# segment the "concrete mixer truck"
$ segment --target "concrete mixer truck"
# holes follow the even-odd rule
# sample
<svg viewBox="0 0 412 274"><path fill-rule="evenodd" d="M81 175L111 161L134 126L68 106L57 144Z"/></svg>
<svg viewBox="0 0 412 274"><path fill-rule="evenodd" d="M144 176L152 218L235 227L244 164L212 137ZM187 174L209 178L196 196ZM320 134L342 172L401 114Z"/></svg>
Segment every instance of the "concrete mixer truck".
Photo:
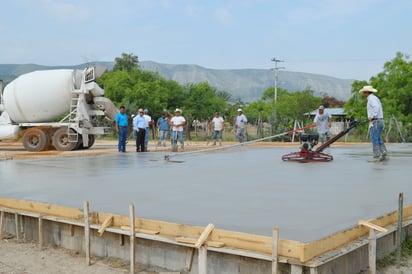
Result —
<svg viewBox="0 0 412 274"><path fill-rule="evenodd" d="M118 110L109 99L104 97L104 90L97 85L96 81L106 69L102 67L89 67L83 70L62 69L34 71L20 76L6 85L2 94L0 86L0 140L21 140L26 151L40 151L54 149L61 151L66 151L84 148L89 148L93 145L96 135L108 134L109 128L102 123L105 117L114 120Z"/></svg>

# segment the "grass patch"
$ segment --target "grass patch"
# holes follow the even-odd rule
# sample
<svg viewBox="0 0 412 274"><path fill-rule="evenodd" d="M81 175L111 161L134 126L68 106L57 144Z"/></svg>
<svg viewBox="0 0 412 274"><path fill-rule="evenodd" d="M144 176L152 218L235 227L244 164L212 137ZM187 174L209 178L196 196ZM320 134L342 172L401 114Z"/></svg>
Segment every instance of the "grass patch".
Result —
<svg viewBox="0 0 412 274"><path fill-rule="evenodd" d="M401 246L401 260L400 265L403 265L408 259L412 257L412 236L408 236L403 242ZM377 270L381 270L389 266L397 264L396 263L396 251L389 255L379 260L377 260L376 264Z"/></svg>

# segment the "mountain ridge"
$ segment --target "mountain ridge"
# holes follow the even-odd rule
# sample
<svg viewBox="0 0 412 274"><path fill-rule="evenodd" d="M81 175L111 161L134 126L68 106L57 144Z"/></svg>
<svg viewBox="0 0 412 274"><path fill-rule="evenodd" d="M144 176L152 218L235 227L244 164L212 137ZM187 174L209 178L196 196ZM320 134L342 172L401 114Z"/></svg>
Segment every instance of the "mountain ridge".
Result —
<svg viewBox="0 0 412 274"><path fill-rule="evenodd" d="M164 78L173 80L181 84L207 82L219 91L225 91L232 95L232 98L237 99L247 102L258 100L266 89L274 86L275 78L273 70L247 68L243 69L210 69L198 65L184 64L164 64L151 61L141 61L138 66L144 70L157 72ZM330 76L309 73L278 70L278 88L283 88L291 92L308 89L313 90L315 96L330 96L345 101L349 99L351 95L351 86L354 80L350 79L342 79ZM68 66L48 66L33 64L0 64L0 77L3 81L8 82L16 78L20 75L26 73L36 70L55 69L82 69L89 65L102 65L112 69L115 62L104 62L102 61Z"/></svg>

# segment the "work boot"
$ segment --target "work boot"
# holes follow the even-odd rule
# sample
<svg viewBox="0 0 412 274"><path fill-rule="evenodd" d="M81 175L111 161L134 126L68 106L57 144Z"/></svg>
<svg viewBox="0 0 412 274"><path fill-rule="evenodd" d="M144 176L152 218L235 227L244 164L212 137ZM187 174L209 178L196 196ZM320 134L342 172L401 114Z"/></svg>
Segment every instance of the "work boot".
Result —
<svg viewBox="0 0 412 274"><path fill-rule="evenodd" d="M384 160L387 158L387 153L386 146L383 144L379 146L379 149L381 153L381 157L383 161Z"/></svg>
<svg viewBox="0 0 412 274"><path fill-rule="evenodd" d="M213 145L216 145L216 141L215 142L214 140Z"/></svg>
<svg viewBox="0 0 412 274"><path fill-rule="evenodd" d="M375 145L373 145L373 158L369 159L368 162L377 162L381 161L381 154L379 146Z"/></svg>
<svg viewBox="0 0 412 274"><path fill-rule="evenodd" d="M222 145L222 141L220 139L219 144L221 147Z"/></svg>
<svg viewBox="0 0 412 274"><path fill-rule="evenodd" d="M374 157L367 160L369 162L378 162L382 161L380 157L376 158Z"/></svg>
<svg viewBox="0 0 412 274"><path fill-rule="evenodd" d="M181 152L184 152L184 145L181 145Z"/></svg>

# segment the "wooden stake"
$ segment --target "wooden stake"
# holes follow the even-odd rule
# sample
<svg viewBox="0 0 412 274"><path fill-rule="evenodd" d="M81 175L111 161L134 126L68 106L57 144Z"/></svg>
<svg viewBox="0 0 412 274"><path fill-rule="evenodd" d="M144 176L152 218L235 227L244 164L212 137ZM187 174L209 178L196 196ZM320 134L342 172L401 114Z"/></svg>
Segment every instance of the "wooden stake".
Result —
<svg viewBox="0 0 412 274"><path fill-rule="evenodd" d="M131 203L129 208L130 228L130 273L133 274L135 273L135 212L134 205L135 204Z"/></svg>
<svg viewBox="0 0 412 274"><path fill-rule="evenodd" d="M358 223L358 225L362 225L381 232L385 232L389 231L387 229L382 227L369 222L363 220L359 220Z"/></svg>
<svg viewBox="0 0 412 274"><path fill-rule="evenodd" d="M196 249L190 248L187 251L186 262L185 269L183 269L187 272L190 272L191 270L193 260L194 250Z"/></svg>
<svg viewBox="0 0 412 274"><path fill-rule="evenodd" d="M277 274L278 272L278 255L279 229L277 228L273 228L272 235L273 233L272 240L272 274Z"/></svg>
<svg viewBox="0 0 412 274"><path fill-rule="evenodd" d="M207 274L207 248L203 246L199 246L201 247L198 250L198 273L201 274Z"/></svg>
<svg viewBox="0 0 412 274"><path fill-rule="evenodd" d="M101 227L98 231L100 237L102 236L106 229L108 227L112 225L114 216L112 215L111 215L105 219Z"/></svg>
<svg viewBox="0 0 412 274"><path fill-rule="evenodd" d="M203 245L203 244L209 236L212 231L213 231L214 227L214 225L212 224L208 224L198 239L195 244L195 248L198 248Z"/></svg>
<svg viewBox="0 0 412 274"><path fill-rule="evenodd" d="M5 227L5 215L4 211L1 211L0 220L0 239L2 239L4 233Z"/></svg>
<svg viewBox="0 0 412 274"><path fill-rule="evenodd" d="M85 227L84 225L85 241L85 246L86 260L86 264L89 266L91 264L90 255L90 232L89 213L89 203L88 201L84 201L83 203L84 217Z"/></svg>
<svg viewBox="0 0 412 274"><path fill-rule="evenodd" d="M376 274L376 233L374 229L370 229L369 234L369 239L368 237L369 243L368 249L369 251L369 274Z"/></svg>
<svg viewBox="0 0 412 274"><path fill-rule="evenodd" d="M39 248L42 249L43 247L43 219L41 215L38 218L38 236Z"/></svg>
<svg viewBox="0 0 412 274"><path fill-rule="evenodd" d="M19 232L18 217L18 213L15 213L15 226L16 238L18 242L20 238L19 236Z"/></svg>
<svg viewBox="0 0 412 274"><path fill-rule="evenodd" d="M397 269L401 268L400 267L401 255L402 233L402 229L403 213L403 193L399 193L398 206L398 221L397 240L397 254L396 252Z"/></svg>

